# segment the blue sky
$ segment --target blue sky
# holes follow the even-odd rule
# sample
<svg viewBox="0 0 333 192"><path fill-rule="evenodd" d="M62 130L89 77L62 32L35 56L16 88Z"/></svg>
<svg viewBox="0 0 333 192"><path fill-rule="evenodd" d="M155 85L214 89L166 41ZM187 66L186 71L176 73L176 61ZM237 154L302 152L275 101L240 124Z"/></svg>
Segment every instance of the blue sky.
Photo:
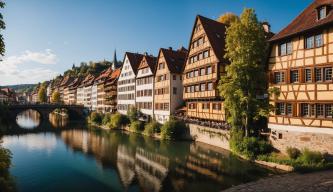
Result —
<svg viewBox="0 0 333 192"><path fill-rule="evenodd" d="M56 75L71 67L73 63L78 64L82 61L97 61L107 59L112 60L114 49L117 49L118 59L123 59L124 51L141 52L148 52L156 55L160 47L173 47L188 46L190 35L195 17L198 14L214 19L226 12L232 12L239 15L244 8L255 8L259 20L266 20L271 24L273 32L278 32L312 2L312 0L194 0L71 0L4 0L7 4L3 12L7 28L4 32L6 47L6 56L0 64L0 85L31 83L52 79Z"/></svg>

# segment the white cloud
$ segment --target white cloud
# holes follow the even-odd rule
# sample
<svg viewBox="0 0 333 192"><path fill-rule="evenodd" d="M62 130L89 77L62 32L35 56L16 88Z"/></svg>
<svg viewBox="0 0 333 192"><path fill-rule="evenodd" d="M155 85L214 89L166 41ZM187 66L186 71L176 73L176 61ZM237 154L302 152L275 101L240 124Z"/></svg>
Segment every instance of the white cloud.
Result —
<svg viewBox="0 0 333 192"><path fill-rule="evenodd" d="M5 65L16 65L21 64L27 62L34 62L42 64L55 64L57 61L57 56L49 49L47 49L42 52L34 52L27 50L22 54L18 56L12 56L5 58L4 59L1 63Z"/></svg>
<svg viewBox="0 0 333 192"><path fill-rule="evenodd" d="M25 83L35 83L46 80L50 79L57 75L58 73L52 70L38 66L36 67L30 67L37 64L46 66L56 64L58 59L56 55L50 49L46 49L43 51L37 52L33 52L28 50L24 51L21 55L17 55L6 57L0 63L0 85L16 84Z"/></svg>

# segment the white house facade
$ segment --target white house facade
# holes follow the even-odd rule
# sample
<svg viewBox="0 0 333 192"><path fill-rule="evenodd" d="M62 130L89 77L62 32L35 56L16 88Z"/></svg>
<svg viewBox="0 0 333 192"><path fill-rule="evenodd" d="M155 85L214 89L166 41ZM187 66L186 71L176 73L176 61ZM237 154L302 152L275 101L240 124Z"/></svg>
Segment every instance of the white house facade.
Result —
<svg viewBox="0 0 333 192"><path fill-rule="evenodd" d="M138 67L143 57L143 55L139 54L126 52L124 58L123 66L118 80L117 87L117 111L122 114L125 115L127 114L127 110L132 106L134 107L136 104L135 87L136 83L135 83Z"/></svg>

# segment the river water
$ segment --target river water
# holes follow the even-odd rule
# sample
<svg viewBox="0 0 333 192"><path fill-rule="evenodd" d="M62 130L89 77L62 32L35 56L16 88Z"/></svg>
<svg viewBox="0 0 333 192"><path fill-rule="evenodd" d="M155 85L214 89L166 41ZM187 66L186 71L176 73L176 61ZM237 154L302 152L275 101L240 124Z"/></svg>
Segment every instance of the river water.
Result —
<svg viewBox="0 0 333 192"><path fill-rule="evenodd" d="M18 126L9 128L8 134L2 138L4 147L9 148L13 154L13 167L9 170L15 179L19 191L45 191L49 192L56 191L141 191L153 192L157 191L206 192L220 191L229 187L264 177L275 173L271 171L235 157L227 151L204 144L185 141L169 142L162 142L135 134L118 131L104 131L94 128L89 128L83 123L74 122L68 123L67 119L52 114L47 124L40 122L38 113L34 111L27 111L17 117Z"/></svg>

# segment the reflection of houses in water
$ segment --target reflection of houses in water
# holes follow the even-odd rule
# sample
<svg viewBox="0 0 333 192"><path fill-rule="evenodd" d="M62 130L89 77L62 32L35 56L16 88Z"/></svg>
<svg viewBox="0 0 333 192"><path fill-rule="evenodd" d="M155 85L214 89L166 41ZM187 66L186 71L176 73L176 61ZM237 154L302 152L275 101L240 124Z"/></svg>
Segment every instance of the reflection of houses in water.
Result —
<svg viewBox="0 0 333 192"><path fill-rule="evenodd" d="M93 132L89 132L82 130L67 130L61 132L61 136L65 143L74 150L81 151L89 155L93 155L98 162L103 166L112 166L112 163L116 162L117 154L117 145L112 145L112 142L107 137L100 135L96 134Z"/></svg>
<svg viewBox="0 0 333 192"><path fill-rule="evenodd" d="M223 181L223 172L225 172L223 164L223 159L229 159L229 152L225 150L219 149L210 146L202 143L193 143L190 147L190 152L186 158L185 164L176 161L176 166L175 171L176 169L177 174L181 175L184 177L194 178L199 176L208 177L213 180L218 181Z"/></svg>
<svg viewBox="0 0 333 192"><path fill-rule="evenodd" d="M135 168L140 186L144 188L146 192L147 191L160 191L161 189L163 180L165 179L168 173L169 161L170 160L166 157L155 153L150 152L138 147L136 150L135 161Z"/></svg>
<svg viewBox="0 0 333 192"><path fill-rule="evenodd" d="M127 147L124 145L120 145L118 146L117 155L117 167L119 172L119 176L123 184L125 189L129 189L128 188L133 181L135 176L135 158L134 160L135 154L135 150L133 151L132 152L131 148Z"/></svg>
<svg viewBox="0 0 333 192"><path fill-rule="evenodd" d="M68 116L63 116L56 114L51 113L49 116L49 120L52 126L54 127L61 128L66 127L66 126L68 123Z"/></svg>

